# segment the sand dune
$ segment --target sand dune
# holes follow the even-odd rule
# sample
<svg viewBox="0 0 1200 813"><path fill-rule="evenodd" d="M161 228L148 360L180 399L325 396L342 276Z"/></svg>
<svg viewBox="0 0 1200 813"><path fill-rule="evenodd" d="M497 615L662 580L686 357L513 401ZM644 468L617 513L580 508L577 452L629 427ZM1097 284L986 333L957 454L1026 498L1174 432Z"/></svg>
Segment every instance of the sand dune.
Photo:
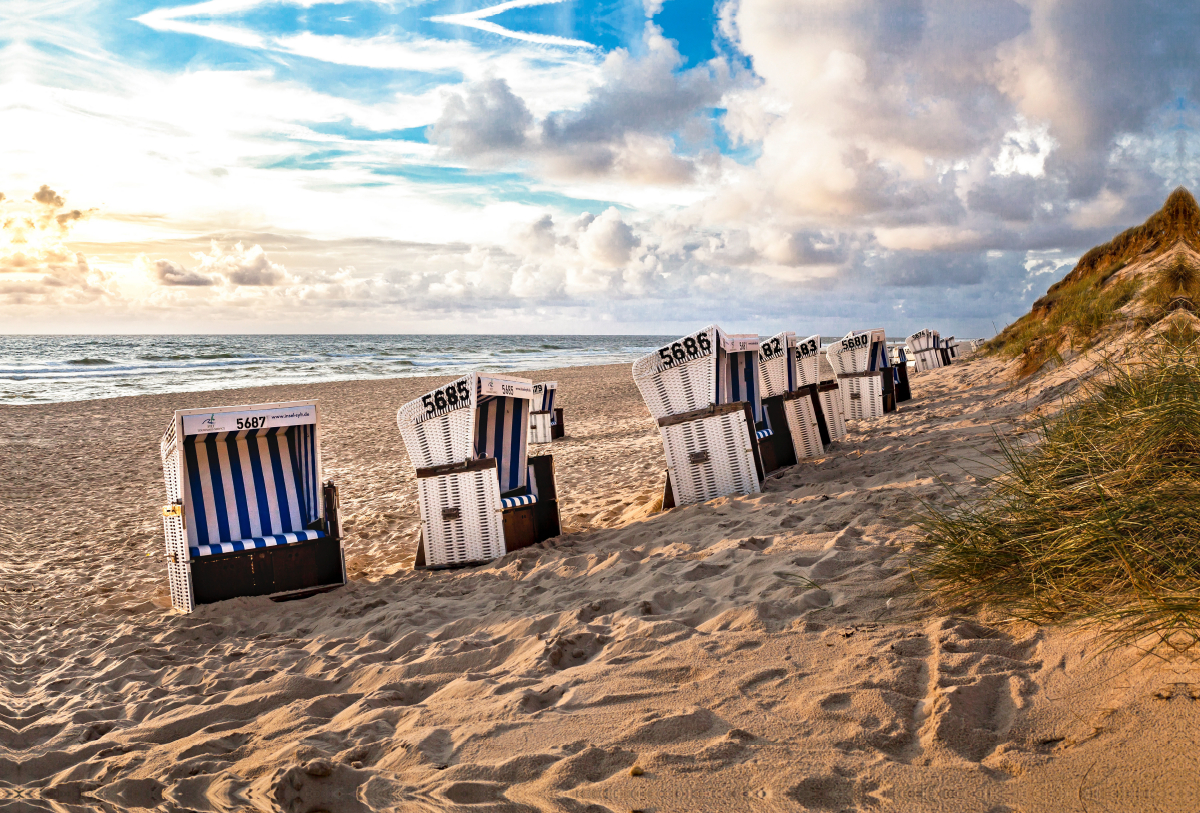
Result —
<svg viewBox="0 0 1200 813"><path fill-rule="evenodd" d="M0 810L385 811L1196 810L1197 675L1139 661L1134 653L1101 653L1087 632L994 626L987 618L949 616L924 602L907 565L919 503L946 499L946 485L969 495L997 449L995 434L1019 430L1032 407L1056 405L1069 382L1055 377L1015 389L997 360L978 359L913 378L914 400L880 421L858 425L824 457L772 477L763 494L648 514L662 487L662 446L624 365L551 371L567 414L567 438L554 443L565 535L482 567L452 572L411 572L416 519L415 487L394 420L395 408L436 383L428 380L364 381L0 409ZM243 599L206 606L187 616L168 611L158 506L164 501L157 440L173 408L321 397L327 473L342 486L351 585L296 603Z"/></svg>

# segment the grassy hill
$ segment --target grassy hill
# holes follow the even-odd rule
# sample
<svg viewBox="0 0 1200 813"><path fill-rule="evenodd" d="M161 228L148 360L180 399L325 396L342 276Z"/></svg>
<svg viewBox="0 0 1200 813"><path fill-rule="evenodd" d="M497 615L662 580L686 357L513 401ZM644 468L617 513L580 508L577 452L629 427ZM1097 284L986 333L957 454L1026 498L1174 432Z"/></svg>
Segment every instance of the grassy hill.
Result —
<svg viewBox="0 0 1200 813"><path fill-rule="evenodd" d="M1122 232L1107 243L1087 251L1065 278L1051 286L1046 295L1035 302L1028 314L1013 323L988 343L987 349L1019 360L1018 375L1024 377L1043 369L1050 362L1061 361L1065 350L1081 350L1091 346L1106 327L1121 319L1152 318L1157 311L1160 319L1172 302L1179 307L1196 298L1197 274L1196 256L1200 253L1200 207L1189 191L1181 187L1172 192L1162 208L1141 225ZM1170 262L1163 264L1164 255L1171 255Z"/></svg>

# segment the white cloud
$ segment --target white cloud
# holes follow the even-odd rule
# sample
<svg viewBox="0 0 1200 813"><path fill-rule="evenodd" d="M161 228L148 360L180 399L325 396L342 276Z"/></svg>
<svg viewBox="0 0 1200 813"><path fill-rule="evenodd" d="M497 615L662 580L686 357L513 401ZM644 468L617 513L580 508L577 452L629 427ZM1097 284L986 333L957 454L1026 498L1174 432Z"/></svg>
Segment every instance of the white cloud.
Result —
<svg viewBox="0 0 1200 813"><path fill-rule="evenodd" d="M539 313L537 324L581 329L582 319L659 323L728 313L747 319L923 318L922 313L1018 313L1061 267L1038 252L1066 258L1150 213L1173 184L1200 177L1189 134L1195 127L1196 21L1112 0L1035 0L967 6L946 0L897 3L868 0L739 0L721 3L716 59L696 65L652 22L663 4L647 0L635 15L641 39L611 51L516 39L498 5L457 16L508 30L459 40L383 25L365 36L269 29L256 22L259 0L217 0L148 12L141 23L196 50L188 67L128 62L83 24L45 29L64 41L55 53L21 42L5 47L5 63L24 67L4 74L6 205L23 209L0 254L5 316L98 301L122 326L144 314L186 313L202 329L259 314L320 314L354 329L401 329L438 316L483 321ZM36 246L13 241L18 232L38 235ZM29 199L48 181L46 204Z"/></svg>
<svg viewBox="0 0 1200 813"><path fill-rule="evenodd" d="M640 239L635 236L632 228L622 220L620 213L614 208L610 208L589 223L579 238L580 251L588 262L608 267L621 266L629 262L633 252L640 244Z"/></svg>

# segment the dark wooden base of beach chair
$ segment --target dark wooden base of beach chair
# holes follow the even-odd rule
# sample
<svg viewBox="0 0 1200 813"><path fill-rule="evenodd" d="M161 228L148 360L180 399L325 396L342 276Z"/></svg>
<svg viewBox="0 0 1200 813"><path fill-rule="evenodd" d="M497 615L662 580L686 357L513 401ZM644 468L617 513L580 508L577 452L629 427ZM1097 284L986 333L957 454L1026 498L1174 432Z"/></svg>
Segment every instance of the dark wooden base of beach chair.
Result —
<svg viewBox="0 0 1200 813"><path fill-rule="evenodd" d="M534 505L537 523L537 541L544 541L559 535L561 531L559 509L557 499L556 478L552 454L528 457L528 464L532 467L538 495L538 500Z"/></svg>
<svg viewBox="0 0 1200 813"><path fill-rule="evenodd" d="M324 538L264 548L199 557L190 560L193 599L195 606L239 597L268 596L276 601L292 600L335 589L346 584L344 557L341 544L340 506L337 487L330 481L321 487L325 518L309 524L307 530L323 530L328 534Z"/></svg>
<svg viewBox="0 0 1200 813"><path fill-rule="evenodd" d="M837 381L824 381L819 384L808 385L812 404L817 421L819 431L823 446L827 446L833 441L820 399L819 393L838 389Z"/></svg>
<svg viewBox="0 0 1200 813"><path fill-rule="evenodd" d="M901 364L896 367L898 381L896 385L896 402L901 403L912 399L912 395L908 375L908 364Z"/></svg>
<svg viewBox="0 0 1200 813"><path fill-rule="evenodd" d="M753 451L757 477L760 484L764 482L767 473L775 468L774 454L769 450L770 458L768 462L764 460L763 448L759 444L756 434L754 417L751 405L747 402L738 402L744 410L750 445ZM766 467L769 462L770 468Z"/></svg>
<svg viewBox="0 0 1200 813"><path fill-rule="evenodd" d="M896 411L897 407L897 401L895 383L894 368L890 367L886 367L882 369L881 381L883 393L882 394L883 409L885 414Z"/></svg>
<svg viewBox="0 0 1200 813"><path fill-rule="evenodd" d="M538 542L536 504L527 505L504 509L502 513L502 519L505 547L507 553L526 548Z"/></svg>
<svg viewBox="0 0 1200 813"><path fill-rule="evenodd" d="M244 596L269 596L276 600L298 598L342 586L345 582L340 539L328 537L291 544L201 557L190 560L194 604L201 605Z"/></svg>
<svg viewBox="0 0 1200 813"><path fill-rule="evenodd" d="M676 507L672 484L669 470L667 470L661 507L663 511Z"/></svg>
<svg viewBox="0 0 1200 813"><path fill-rule="evenodd" d="M794 445L784 408L784 395L763 399L762 403L773 434L762 442L764 449L764 468L769 472L773 470L792 466L797 463ZM766 449L769 445L774 465L768 469Z"/></svg>
<svg viewBox="0 0 1200 813"><path fill-rule="evenodd" d="M551 438L552 440L564 437L565 432L563 408L554 408L555 419L551 427Z"/></svg>

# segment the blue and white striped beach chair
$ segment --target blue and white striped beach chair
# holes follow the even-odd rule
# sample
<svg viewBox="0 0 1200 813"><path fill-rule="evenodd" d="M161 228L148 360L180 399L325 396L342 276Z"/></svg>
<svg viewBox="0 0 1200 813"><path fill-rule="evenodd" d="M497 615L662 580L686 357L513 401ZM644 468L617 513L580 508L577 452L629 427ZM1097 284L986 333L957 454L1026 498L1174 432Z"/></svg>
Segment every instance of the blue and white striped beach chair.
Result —
<svg viewBox="0 0 1200 813"><path fill-rule="evenodd" d="M555 398L558 386L556 381L534 383L533 408L531 414L531 443L547 443L564 436L563 409L555 407Z"/></svg>
<svg viewBox="0 0 1200 813"><path fill-rule="evenodd" d="M163 511L172 605L181 612L191 612L196 605L242 596L292 597L344 585L345 575L337 492L332 483L322 484L319 411L316 401L291 402L177 411L162 438L161 452L169 504Z"/></svg>
<svg viewBox="0 0 1200 813"><path fill-rule="evenodd" d="M421 532L414 566L420 568L448 567L491 561L507 553L560 534L556 487L552 455L527 457L534 386L528 379L471 373L404 405L397 413L397 423L416 474L421 518Z"/></svg>
<svg viewBox="0 0 1200 813"><path fill-rule="evenodd" d="M673 342L633 363L633 377L649 410L660 428L668 469L663 506L687 505L729 495L758 493L765 468L759 454L759 439L770 438L769 428L760 423L762 410L759 394L757 362L759 337L730 335L713 325Z"/></svg>
<svg viewBox="0 0 1200 813"><path fill-rule="evenodd" d="M783 332L762 342L759 353L761 385L764 409L774 433L776 459L780 466L792 465L795 461L822 457L824 450L818 414L820 410L817 382L801 384L798 378L800 370L800 345L794 332ZM805 364L816 371L816 343L809 339L803 344Z"/></svg>

